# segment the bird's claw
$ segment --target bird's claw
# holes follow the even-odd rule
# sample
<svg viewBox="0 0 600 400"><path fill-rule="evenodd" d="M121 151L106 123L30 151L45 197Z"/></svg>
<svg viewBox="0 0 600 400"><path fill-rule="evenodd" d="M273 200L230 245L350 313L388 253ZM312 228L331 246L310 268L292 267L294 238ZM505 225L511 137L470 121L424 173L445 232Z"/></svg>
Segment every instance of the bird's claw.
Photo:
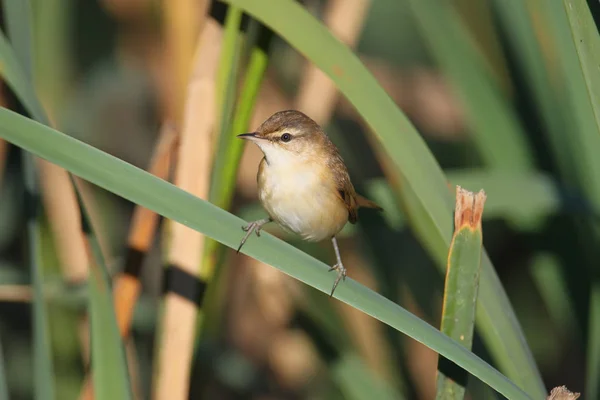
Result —
<svg viewBox="0 0 600 400"><path fill-rule="evenodd" d="M247 225L241 227L241 229L245 232L247 232L243 239L242 240L236 252L236 253L240 253L239 252L246 241L253 231L258 236L256 237L260 237L260 232L262 228L262 226L266 223L270 221L268 220L258 220L260 221L255 221L250 223Z"/></svg>
<svg viewBox="0 0 600 400"><path fill-rule="evenodd" d="M331 293L330 292L330 297L332 297L335 290L341 280L345 281L346 277L346 268L340 263L338 263L329 268L328 272L335 270L339 271L338 272L336 279L334 282Z"/></svg>
<svg viewBox="0 0 600 400"><path fill-rule="evenodd" d="M244 232L249 232L247 231L253 230L258 237L260 237L260 232L262 228L261 226L258 226L258 224L254 222L253 222L249 224L241 227Z"/></svg>

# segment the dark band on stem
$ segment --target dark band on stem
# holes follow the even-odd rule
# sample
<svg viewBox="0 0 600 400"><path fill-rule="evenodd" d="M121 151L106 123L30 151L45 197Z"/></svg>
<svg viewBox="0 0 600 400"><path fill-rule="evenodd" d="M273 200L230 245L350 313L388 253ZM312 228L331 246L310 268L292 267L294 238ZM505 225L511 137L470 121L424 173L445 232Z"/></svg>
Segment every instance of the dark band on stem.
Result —
<svg viewBox="0 0 600 400"><path fill-rule="evenodd" d="M193 275L179 267L173 264L167 266L165 273L163 288L163 294L172 293L176 294L185 299L195 304L199 308L201 307L207 287L207 283L199 277Z"/></svg>

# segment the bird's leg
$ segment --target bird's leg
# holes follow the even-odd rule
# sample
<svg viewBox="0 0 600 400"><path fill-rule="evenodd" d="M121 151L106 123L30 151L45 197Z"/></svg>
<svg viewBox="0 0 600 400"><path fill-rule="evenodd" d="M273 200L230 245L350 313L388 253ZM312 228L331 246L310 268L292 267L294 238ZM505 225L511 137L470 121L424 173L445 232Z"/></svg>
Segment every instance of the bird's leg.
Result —
<svg viewBox="0 0 600 400"><path fill-rule="evenodd" d="M343 264L341 258L336 238L332 236L332 242L334 249L337 261L337 263L328 270L330 271L337 270L338 274L333 286L330 296L331 298L340 280L345 280L346 276L346 269Z"/></svg>
<svg viewBox="0 0 600 400"><path fill-rule="evenodd" d="M241 227L243 231L247 232L240 244L237 250L237 254L253 231L254 231L259 238L260 234L260 231L263 225L272 221L272 218L265 218L260 220L254 221L245 226Z"/></svg>

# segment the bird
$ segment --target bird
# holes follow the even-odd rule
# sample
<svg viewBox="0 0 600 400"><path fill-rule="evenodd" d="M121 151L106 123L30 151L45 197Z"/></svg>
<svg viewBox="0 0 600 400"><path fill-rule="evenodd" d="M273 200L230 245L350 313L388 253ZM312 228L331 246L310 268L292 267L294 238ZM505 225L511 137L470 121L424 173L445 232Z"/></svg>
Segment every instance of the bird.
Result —
<svg viewBox="0 0 600 400"><path fill-rule="evenodd" d="M285 110L277 112L264 121L255 132L239 134L238 138L252 142L259 147L264 155L259 164L257 176L258 196L261 204L269 217L251 222L242 228L246 233L237 249L238 253L253 231L259 238L262 227L266 224L274 221L286 230L296 234L306 241L317 242L329 239L332 243L337 262L328 271L338 271L330 294L330 298L341 280L346 278L347 273L341 258L336 236L348 222L356 225L359 208L370 208L384 211L378 204L358 194L351 182L347 168L338 150L318 123L302 112L295 110Z"/></svg>

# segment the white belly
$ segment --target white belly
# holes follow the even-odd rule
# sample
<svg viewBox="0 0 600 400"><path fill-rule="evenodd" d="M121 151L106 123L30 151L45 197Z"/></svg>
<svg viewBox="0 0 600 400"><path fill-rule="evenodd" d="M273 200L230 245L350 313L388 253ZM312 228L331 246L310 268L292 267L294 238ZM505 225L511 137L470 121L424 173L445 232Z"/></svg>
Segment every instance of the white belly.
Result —
<svg viewBox="0 0 600 400"><path fill-rule="evenodd" d="M319 168L313 165L299 164L295 166L276 167L265 165L262 174L259 196L264 208L275 221L285 228L299 235L304 239L310 241L318 241L330 238L339 232L348 220L348 211L337 194L335 188L323 183L329 181Z"/></svg>

